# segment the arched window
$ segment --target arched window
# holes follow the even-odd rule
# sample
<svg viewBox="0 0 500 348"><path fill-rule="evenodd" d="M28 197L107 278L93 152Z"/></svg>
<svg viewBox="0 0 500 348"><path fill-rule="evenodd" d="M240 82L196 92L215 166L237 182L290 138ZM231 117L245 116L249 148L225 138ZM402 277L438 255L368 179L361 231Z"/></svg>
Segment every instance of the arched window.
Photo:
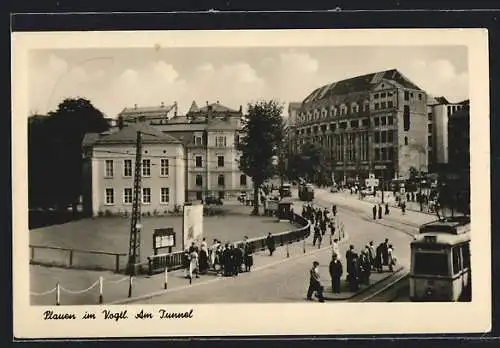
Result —
<svg viewBox="0 0 500 348"><path fill-rule="evenodd" d="M406 136L405 135L404 140L405 145L408 145L408 137Z"/></svg>
<svg viewBox="0 0 500 348"><path fill-rule="evenodd" d="M247 184L247 176L245 174L241 174L240 177L240 186L246 186Z"/></svg>

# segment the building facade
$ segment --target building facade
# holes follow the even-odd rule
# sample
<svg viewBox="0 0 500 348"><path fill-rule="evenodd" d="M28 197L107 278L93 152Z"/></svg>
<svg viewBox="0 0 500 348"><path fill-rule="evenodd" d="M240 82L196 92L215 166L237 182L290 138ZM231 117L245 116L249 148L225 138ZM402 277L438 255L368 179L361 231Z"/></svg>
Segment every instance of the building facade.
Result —
<svg viewBox="0 0 500 348"><path fill-rule="evenodd" d="M140 201L142 212L154 215L172 211L176 205L183 205L185 201L185 175L184 148L182 143L177 139L157 131L153 128L142 125L128 125L117 131L100 134L86 134L83 143L83 179L84 184L83 197L83 209L86 215L96 216L103 214L118 214L132 211L135 165L136 141L137 131L142 131L142 184Z"/></svg>
<svg viewBox="0 0 500 348"><path fill-rule="evenodd" d="M428 114L428 136L429 150L428 154L429 168L431 172L440 170L438 169L449 162L449 147L448 124L451 115L464 107L463 103L451 103L444 97L438 97L436 98L429 98L427 110Z"/></svg>
<svg viewBox="0 0 500 348"><path fill-rule="evenodd" d="M427 94L397 70L389 70L351 78L320 87L304 99L297 119L293 143L294 151L299 152L302 145L308 142L317 143L322 146L325 158L331 163L335 182L362 181L372 172L379 178L387 180L397 177L408 177L411 166L426 173L428 164L427 157L428 137Z"/></svg>
<svg viewBox="0 0 500 348"><path fill-rule="evenodd" d="M159 131L177 139L182 143L185 153L185 196L187 201L199 201L208 197L214 197L224 199L234 199L242 192L250 193L252 189L252 180L238 169L239 153L236 148L241 127L242 109L236 110L231 109L217 102L200 107L193 101L189 110L185 115L178 115L176 111L168 117L157 117L141 118L142 113L138 107L139 112L134 116L133 109L129 109L123 123L145 123ZM149 113L154 114L155 107L148 107Z"/></svg>

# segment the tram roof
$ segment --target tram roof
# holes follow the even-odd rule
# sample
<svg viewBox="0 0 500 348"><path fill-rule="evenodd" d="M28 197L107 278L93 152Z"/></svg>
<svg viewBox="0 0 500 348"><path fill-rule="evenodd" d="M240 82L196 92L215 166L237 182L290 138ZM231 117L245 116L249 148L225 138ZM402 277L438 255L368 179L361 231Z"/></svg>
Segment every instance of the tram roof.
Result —
<svg viewBox="0 0 500 348"><path fill-rule="evenodd" d="M470 231L470 217L466 216L459 216L446 219L439 220L431 222L421 225L419 232L422 233L434 233L454 235L458 235L466 233Z"/></svg>

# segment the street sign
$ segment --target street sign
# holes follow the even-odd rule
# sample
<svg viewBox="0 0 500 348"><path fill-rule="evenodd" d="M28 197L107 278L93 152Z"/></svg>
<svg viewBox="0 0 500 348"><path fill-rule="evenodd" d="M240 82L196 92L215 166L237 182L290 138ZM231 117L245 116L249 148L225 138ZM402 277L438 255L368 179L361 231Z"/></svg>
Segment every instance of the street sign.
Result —
<svg viewBox="0 0 500 348"><path fill-rule="evenodd" d="M369 179L365 179L365 186L368 187L378 187L379 185L379 179L371 178Z"/></svg>

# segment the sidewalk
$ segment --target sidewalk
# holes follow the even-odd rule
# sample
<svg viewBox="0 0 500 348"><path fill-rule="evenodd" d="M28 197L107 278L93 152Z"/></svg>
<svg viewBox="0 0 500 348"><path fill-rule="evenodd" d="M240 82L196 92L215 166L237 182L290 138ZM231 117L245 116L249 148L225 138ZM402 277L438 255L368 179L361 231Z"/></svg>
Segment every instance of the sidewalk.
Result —
<svg viewBox="0 0 500 348"><path fill-rule="evenodd" d="M320 200L325 200L332 204L334 203L341 207L346 207L347 209L356 210L370 218L372 218L372 210L374 203L361 200L358 195L352 195L348 193L339 192L337 193L331 193L323 189L316 188L316 198ZM403 215L400 209L392 208L389 215L384 215L382 220L393 221L402 224L412 226L416 228L425 223L437 220L437 216L430 214L412 211L408 211Z"/></svg>

